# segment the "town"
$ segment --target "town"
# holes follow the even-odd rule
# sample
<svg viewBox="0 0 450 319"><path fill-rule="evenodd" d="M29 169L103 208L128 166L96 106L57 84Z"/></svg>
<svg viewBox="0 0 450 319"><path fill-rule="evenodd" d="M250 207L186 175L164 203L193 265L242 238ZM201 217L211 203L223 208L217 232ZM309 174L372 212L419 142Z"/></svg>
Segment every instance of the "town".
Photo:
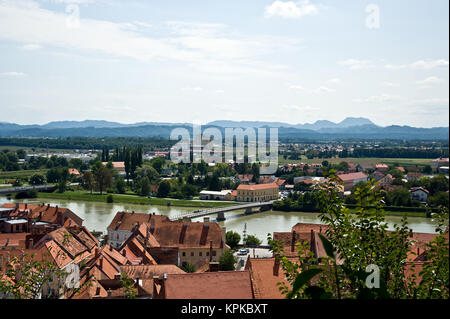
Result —
<svg viewBox="0 0 450 319"><path fill-rule="evenodd" d="M219 225L230 210L245 210L244 216L271 209L288 213L293 211L320 212L320 194L334 179L336 196L341 200L342 206L356 214L360 208L358 198L361 189L374 182L382 193L383 209L389 214L430 217L448 206L448 158L437 158L424 165L358 164L339 158L313 162L294 161L280 165L275 175L259 175L258 164L220 163L170 163L167 152L144 153L141 147L112 149L104 148L94 154L90 160L60 156L30 156L22 150L12 151L7 149L2 152L5 161L16 160L26 173L26 168L41 169L46 166L45 175L34 172L29 177L25 175L0 188L7 196L37 201L53 195L82 194L100 198L110 203L121 199L114 196L121 194L145 200L163 200L165 205L177 205L179 200L206 206L193 212L170 217L153 213L134 211L118 211L103 231L91 232L83 223L83 219L69 209L48 204L21 202L4 203L0 210L0 271L2 275L2 296L6 298L90 298L243 299L276 299L285 297L278 284L290 285L279 259L278 244L287 260L294 262L299 256L297 245L306 245L310 255L318 261L327 257L324 245L319 235L325 235L330 225L319 223L298 223L291 225L290 231L273 231L267 245L254 235L237 233ZM424 263L430 262L427 252L439 234L415 232L408 233L408 251L405 272L410 276L419 276ZM37 262L45 263L47 280L40 276L38 282L31 280L34 270L28 274L29 287L19 287L19 269ZM36 191L37 187L49 186L49 190ZM448 226L443 233L448 243ZM218 285L227 289L216 290Z"/></svg>

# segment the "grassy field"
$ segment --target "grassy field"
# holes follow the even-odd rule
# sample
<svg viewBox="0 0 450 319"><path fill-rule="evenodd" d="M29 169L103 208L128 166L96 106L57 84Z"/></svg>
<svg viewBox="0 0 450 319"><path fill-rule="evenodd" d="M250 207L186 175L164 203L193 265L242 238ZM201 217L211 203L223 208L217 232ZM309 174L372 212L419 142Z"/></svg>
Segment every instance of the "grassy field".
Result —
<svg viewBox="0 0 450 319"><path fill-rule="evenodd" d="M321 163L325 160L332 164L343 162L341 161L350 162L356 164L376 164L383 163L389 165L401 165L406 166L417 165L422 166L431 164L432 159L424 159L402 158L348 158L334 158L322 159L316 158L312 159L308 159L304 156L299 160L290 160L288 159L284 160L283 156L279 156L279 164L296 163L302 162L310 164L313 163Z"/></svg>
<svg viewBox="0 0 450 319"><path fill-rule="evenodd" d="M48 170L49 169L41 169L37 170L30 170L10 171L1 171L0 174L0 180L6 179L25 178L29 177L35 174L38 174L45 175Z"/></svg>
<svg viewBox="0 0 450 319"><path fill-rule="evenodd" d="M226 206L236 204L233 202L215 202L201 201L183 200L159 198L150 198L133 195L119 194L112 194L114 203L123 203L143 205L159 205L166 206L170 201L170 206L187 207L213 207ZM106 202L108 194L105 193L101 195L98 193L91 194L85 191L68 191L64 193L38 193L39 198L74 200L76 200Z"/></svg>

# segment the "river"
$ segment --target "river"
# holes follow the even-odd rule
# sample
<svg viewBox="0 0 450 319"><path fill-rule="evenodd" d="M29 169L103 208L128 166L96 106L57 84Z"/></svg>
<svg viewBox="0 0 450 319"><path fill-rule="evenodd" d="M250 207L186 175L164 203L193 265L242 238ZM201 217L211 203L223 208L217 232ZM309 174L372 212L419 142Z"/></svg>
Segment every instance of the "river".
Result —
<svg viewBox="0 0 450 319"><path fill-rule="evenodd" d="M169 216L173 216L190 212L197 208L140 205L96 202L67 200L47 199L44 203L49 203L53 206L57 205L63 207L70 209L84 220L84 225L91 231L101 231L105 233L107 227L115 215L119 211L134 211L138 213L153 213ZM310 223L320 223L319 213L269 211L247 215L243 215L244 211L235 211L224 214L227 220L219 223L227 229L235 231L242 235L245 225L247 228L247 234L255 235L267 244L267 234L276 232L290 231L292 226L299 222ZM435 225L431 218L413 217L408 217L409 226L414 232L435 233ZM29 199L21 200L8 200L5 196L0 196L0 206L4 203L10 203L15 202L37 204L43 201ZM395 223L401 224L401 216L387 216L386 219L390 229ZM200 221L204 218L199 218L192 221ZM216 216L212 215L210 219L214 220Z"/></svg>

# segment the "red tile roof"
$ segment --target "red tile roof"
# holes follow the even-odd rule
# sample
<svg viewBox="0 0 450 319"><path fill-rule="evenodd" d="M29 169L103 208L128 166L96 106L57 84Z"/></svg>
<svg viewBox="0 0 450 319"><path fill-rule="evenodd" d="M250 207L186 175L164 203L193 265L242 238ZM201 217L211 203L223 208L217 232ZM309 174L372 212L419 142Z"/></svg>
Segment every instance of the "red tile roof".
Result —
<svg viewBox="0 0 450 319"><path fill-rule="evenodd" d="M240 184L237 189L238 190L256 190L271 189L276 188L277 190L279 186L275 183L270 183L266 184L260 184L248 185Z"/></svg>
<svg viewBox="0 0 450 319"><path fill-rule="evenodd" d="M163 296L158 296L167 299L253 299L253 293L249 271L225 271L223 272L189 273L185 274L168 274L166 280L162 279L164 285L162 290Z"/></svg>

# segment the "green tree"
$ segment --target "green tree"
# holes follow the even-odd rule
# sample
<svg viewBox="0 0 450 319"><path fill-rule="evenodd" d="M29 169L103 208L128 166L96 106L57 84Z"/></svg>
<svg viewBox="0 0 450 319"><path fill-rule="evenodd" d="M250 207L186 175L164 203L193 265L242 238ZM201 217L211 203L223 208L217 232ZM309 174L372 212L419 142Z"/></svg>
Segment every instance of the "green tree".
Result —
<svg viewBox="0 0 450 319"><path fill-rule="evenodd" d="M39 174L35 174L30 177L29 182L30 185L41 185L45 184L45 177L43 175Z"/></svg>
<svg viewBox="0 0 450 319"><path fill-rule="evenodd" d="M89 190L91 193L92 195L92 192L95 186L95 182L94 175L89 171L88 171L84 173L82 179L82 184L84 188Z"/></svg>
<svg viewBox="0 0 450 319"><path fill-rule="evenodd" d="M227 250L220 256L219 261L219 270L224 271L234 271L235 269L235 264L237 263L237 259L234 255L232 250Z"/></svg>
<svg viewBox="0 0 450 319"><path fill-rule="evenodd" d="M245 237L244 244L247 246L257 246L261 245L262 241L255 236L253 235L248 235Z"/></svg>
<svg viewBox="0 0 450 319"><path fill-rule="evenodd" d="M236 232L232 231L228 231L226 234L226 244L231 247L230 248L234 249L239 243L241 239L240 235Z"/></svg>
<svg viewBox="0 0 450 319"><path fill-rule="evenodd" d="M106 189L111 186L112 182L112 177L111 173L106 167L102 166L96 169L93 174L95 182L97 189L100 191L100 195Z"/></svg>
<svg viewBox="0 0 450 319"><path fill-rule="evenodd" d="M160 197L167 197L171 190L171 186L169 181L165 180L163 180L160 184L158 189L158 193L157 196Z"/></svg>
<svg viewBox="0 0 450 319"><path fill-rule="evenodd" d="M118 193L121 194L125 193L126 189L126 183L123 177L119 176L118 178L117 176L115 183L115 187Z"/></svg>

